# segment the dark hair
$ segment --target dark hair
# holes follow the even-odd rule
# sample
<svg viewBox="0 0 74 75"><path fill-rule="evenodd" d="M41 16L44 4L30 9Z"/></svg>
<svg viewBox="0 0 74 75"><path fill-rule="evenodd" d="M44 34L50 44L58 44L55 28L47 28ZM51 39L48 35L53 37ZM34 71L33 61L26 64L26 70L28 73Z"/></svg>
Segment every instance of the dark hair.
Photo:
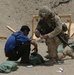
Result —
<svg viewBox="0 0 74 75"><path fill-rule="evenodd" d="M30 29L27 25L23 25L20 30L24 32L24 30L30 31Z"/></svg>

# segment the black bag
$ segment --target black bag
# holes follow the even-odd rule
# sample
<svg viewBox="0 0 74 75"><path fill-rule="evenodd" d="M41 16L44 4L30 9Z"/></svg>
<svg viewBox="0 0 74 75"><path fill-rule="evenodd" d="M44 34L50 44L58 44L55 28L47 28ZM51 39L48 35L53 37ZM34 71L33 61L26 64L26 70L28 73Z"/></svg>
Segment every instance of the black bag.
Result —
<svg viewBox="0 0 74 75"><path fill-rule="evenodd" d="M38 53L32 53L30 57L30 63L35 66L35 65L39 65L44 63L44 60L42 56Z"/></svg>

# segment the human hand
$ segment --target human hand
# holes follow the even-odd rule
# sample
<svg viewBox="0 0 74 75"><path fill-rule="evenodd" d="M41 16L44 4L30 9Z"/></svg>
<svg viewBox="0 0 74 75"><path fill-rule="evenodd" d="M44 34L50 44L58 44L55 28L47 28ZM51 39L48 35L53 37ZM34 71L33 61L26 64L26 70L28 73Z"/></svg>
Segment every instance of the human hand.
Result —
<svg viewBox="0 0 74 75"><path fill-rule="evenodd" d="M36 42L32 40L31 43L34 47L32 50L35 54L36 53L38 52L38 46Z"/></svg>
<svg viewBox="0 0 74 75"><path fill-rule="evenodd" d="M31 50L34 51L36 54L38 52L38 48L35 48L35 47Z"/></svg>
<svg viewBox="0 0 74 75"><path fill-rule="evenodd" d="M30 54L33 55L33 56L37 54L38 50L35 48L32 49L33 52Z"/></svg>

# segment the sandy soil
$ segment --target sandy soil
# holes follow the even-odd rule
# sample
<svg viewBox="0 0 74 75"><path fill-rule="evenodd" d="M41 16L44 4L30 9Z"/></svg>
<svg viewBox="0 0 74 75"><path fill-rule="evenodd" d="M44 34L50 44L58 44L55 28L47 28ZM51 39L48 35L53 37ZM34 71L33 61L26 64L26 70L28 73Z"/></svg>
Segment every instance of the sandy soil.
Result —
<svg viewBox="0 0 74 75"><path fill-rule="evenodd" d="M74 69L73 67L74 65L73 61L74 63L74 59L69 58L71 57L67 57L65 58L64 59L64 63L62 64L56 64L52 66L51 65L49 66L41 65L43 66L38 65L40 66L36 66L29 68L26 66L17 66L20 68L18 70L10 73L7 75L25 75L23 74L28 75L51 75L49 74L54 75L73 75L74 73L73 69ZM0 63L4 62L7 58L5 57L3 47L4 49L4 45L6 40L0 40ZM45 43L42 43L38 42L39 47L38 47L39 49L39 53L44 57L46 55L47 47L46 48ZM63 67L63 72L57 72L61 66L62 69ZM0 75L6 75L4 74L0 73L2 74Z"/></svg>
<svg viewBox="0 0 74 75"><path fill-rule="evenodd" d="M1 9L0 14L0 36L6 36L8 37L12 32L7 29L6 26L7 25L11 26L11 27L17 31L18 29L19 31L20 26L25 24L29 24L28 25L32 30L31 26L32 28L32 22L31 24L32 18L33 15L37 15L38 14L38 10L40 6L44 5L48 5L51 8L55 2L56 1L58 0L52 0L54 1L50 0L0 0L0 11ZM64 60L64 62L65 63L61 64L56 65L56 64L53 66L37 66L30 68L29 68L26 66L18 66L19 68L18 70L10 73L7 75L25 75L23 74L28 75L73 75L74 73L74 66L73 68L74 64L74 59L73 61L70 57L66 57ZM54 11L59 14L72 14L72 22L74 22L74 18L73 20L74 14L74 2L73 0L71 1L70 2L66 4L62 4L57 7L52 9ZM1 63L7 59L4 54L4 47L6 40L1 40L0 38L0 63ZM46 54L47 48L45 44L46 43L40 43L38 42L39 53L44 57ZM71 36L73 32L74 34L74 27L72 23L71 28L71 34L70 34ZM60 67L63 68L63 72L59 73L61 72L57 72L57 69L58 71ZM0 73L0 75L6 75L1 73ZM30 35L31 37L31 32Z"/></svg>

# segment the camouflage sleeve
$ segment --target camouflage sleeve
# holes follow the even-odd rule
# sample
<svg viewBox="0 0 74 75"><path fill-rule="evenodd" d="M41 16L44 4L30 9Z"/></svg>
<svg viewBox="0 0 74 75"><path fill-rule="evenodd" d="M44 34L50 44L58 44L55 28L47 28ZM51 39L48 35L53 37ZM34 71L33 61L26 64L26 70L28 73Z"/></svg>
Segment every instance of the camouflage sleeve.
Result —
<svg viewBox="0 0 74 75"><path fill-rule="evenodd" d="M62 30L62 24L61 19L57 16L55 16L55 21L56 21L55 25L56 23L56 27L50 34L49 32L48 37L52 38L53 37L59 34Z"/></svg>

